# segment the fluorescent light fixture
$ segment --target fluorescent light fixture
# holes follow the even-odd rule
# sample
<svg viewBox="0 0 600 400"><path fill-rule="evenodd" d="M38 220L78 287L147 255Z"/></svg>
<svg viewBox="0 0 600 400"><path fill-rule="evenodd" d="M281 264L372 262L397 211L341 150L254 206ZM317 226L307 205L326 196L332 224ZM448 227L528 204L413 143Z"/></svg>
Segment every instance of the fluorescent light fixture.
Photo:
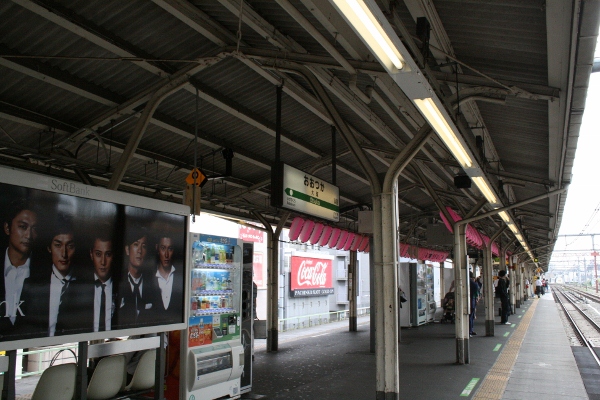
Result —
<svg viewBox="0 0 600 400"><path fill-rule="evenodd" d="M368 7L363 0L332 0L336 6L383 65L391 73L396 73L403 69L404 65L404 61L402 56L385 31L378 19Z"/></svg>
<svg viewBox="0 0 600 400"><path fill-rule="evenodd" d="M415 104L443 141L453 155L463 168L470 168L473 164L471 159L451 128L442 114L431 98L427 98L423 99L414 99ZM495 204L495 201L489 201Z"/></svg>
<svg viewBox="0 0 600 400"><path fill-rule="evenodd" d="M509 229L515 234L519 233L519 231L515 224L511 224L507 226L509 227Z"/></svg>
<svg viewBox="0 0 600 400"><path fill-rule="evenodd" d="M503 211L498 214L507 224L511 223L510 217L506 211Z"/></svg>
<svg viewBox="0 0 600 400"><path fill-rule="evenodd" d="M496 204L498 201L495 195L489 187L484 178L482 177L473 177L472 179L473 181L488 201L489 203ZM506 217L507 217L509 221L510 219L507 214ZM502 215L500 216L506 221ZM506 212L502 212L502 213L506 214Z"/></svg>

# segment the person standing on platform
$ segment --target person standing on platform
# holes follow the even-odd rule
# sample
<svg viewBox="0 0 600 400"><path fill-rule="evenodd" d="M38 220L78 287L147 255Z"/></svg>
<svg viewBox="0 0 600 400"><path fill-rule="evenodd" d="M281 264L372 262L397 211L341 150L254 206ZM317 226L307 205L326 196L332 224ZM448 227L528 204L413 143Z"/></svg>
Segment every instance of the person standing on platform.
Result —
<svg viewBox="0 0 600 400"><path fill-rule="evenodd" d="M546 279L542 279L542 295L544 295L547 290L547 283Z"/></svg>
<svg viewBox="0 0 600 400"><path fill-rule="evenodd" d="M508 322L509 308L510 308L508 290L509 284L509 280L506 275L506 270L500 270L498 274L499 277L498 280L497 292L501 302L501 324L511 324Z"/></svg>
<svg viewBox="0 0 600 400"><path fill-rule="evenodd" d="M540 278L541 277L537 277L535 283L536 289L536 293L539 299L541 297L542 289L542 282Z"/></svg>
<svg viewBox="0 0 600 400"><path fill-rule="evenodd" d="M479 286L475 280L473 273L469 271L470 277L470 284L469 288L470 292L470 304L469 327L469 336L471 337L477 335L474 329L474 318L475 320L477 302L479 297Z"/></svg>
<svg viewBox="0 0 600 400"><path fill-rule="evenodd" d="M480 274L475 280L478 286L478 290L479 296L478 300L482 298L483 296L483 284L482 279Z"/></svg>

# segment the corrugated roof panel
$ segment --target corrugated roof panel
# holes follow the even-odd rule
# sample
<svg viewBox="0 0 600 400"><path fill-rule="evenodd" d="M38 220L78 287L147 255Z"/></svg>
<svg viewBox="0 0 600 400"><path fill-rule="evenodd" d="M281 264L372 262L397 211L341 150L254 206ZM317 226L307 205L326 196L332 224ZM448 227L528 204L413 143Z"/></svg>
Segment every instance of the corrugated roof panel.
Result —
<svg viewBox="0 0 600 400"><path fill-rule="evenodd" d="M15 105L26 110L47 116L71 125L75 128L81 127L98 113L106 110L109 108L94 101L83 98L70 92L36 79L26 76L15 71L0 67L0 99L4 102Z"/></svg>
<svg viewBox="0 0 600 400"><path fill-rule="evenodd" d="M91 2L83 0L77 0L70 3L68 8L75 9L79 15L94 24L112 33L132 46L139 49L144 53L159 59L181 59L190 60L203 54L216 46L160 7L151 2L139 0L131 0L124 2ZM167 62L173 68L181 68L181 64ZM143 18L132 18L132 16L143 16Z"/></svg>
<svg viewBox="0 0 600 400"><path fill-rule="evenodd" d="M207 14L224 27L237 35L239 21L238 14L238 9L230 11L223 6L216 0L193 0L190 2ZM274 50L278 49L250 27L244 23L242 23L242 34L241 41L251 47L265 48ZM247 1L245 4L248 5Z"/></svg>
<svg viewBox="0 0 600 400"><path fill-rule="evenodd" d="M547 106L546 102L516 99L508 99L505 106L496 105L484 102L478 103L480 111L483 116L492 139L500 157L500 161L506 170L515 172L520 170L529 175L544 178L548 177L548 135ZM522 111L527 108L526 114ZM540 141L540 137L546 138Z"/></svg>
<svg viewBox="0 0 600 400"><path fill-rule="evenodd" d="M494 77L547 85L547 54L545 33L546 15L545 9L538 4L526 3L513 1L499 2L477 1L458 2L451 0L440 0L435 2L435 7L451 42L457 58L468 65ZM491 25L488 21L495 21Z"/></svg>

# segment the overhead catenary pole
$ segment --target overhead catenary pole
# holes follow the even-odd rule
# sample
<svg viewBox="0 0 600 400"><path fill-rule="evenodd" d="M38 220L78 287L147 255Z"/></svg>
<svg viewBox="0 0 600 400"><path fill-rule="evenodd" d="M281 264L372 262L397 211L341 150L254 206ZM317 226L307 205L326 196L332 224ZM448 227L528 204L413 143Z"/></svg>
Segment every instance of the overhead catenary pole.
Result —
<svg viewBox="0 0 600 400"><path fill-rule="evenodd" d="M595 282L595 288L597 294L598 292L598 277L597 262L596 257L600 254L595 250L594 235L592 235L592 246L593 250L592 255L594 258L594 262Z"/></svg>

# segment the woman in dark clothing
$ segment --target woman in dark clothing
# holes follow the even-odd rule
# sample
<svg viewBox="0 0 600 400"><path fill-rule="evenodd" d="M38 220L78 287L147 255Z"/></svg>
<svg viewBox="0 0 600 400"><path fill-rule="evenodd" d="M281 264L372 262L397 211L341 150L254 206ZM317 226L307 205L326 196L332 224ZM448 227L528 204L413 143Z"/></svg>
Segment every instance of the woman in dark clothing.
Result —
<svg viewBox="0 0 600 400"><path fill-rule="evenodd" d="M501 301L502 310L501 317L501 324L511 324L508 322L509 308L510 307L508 293L509 281L506 275L506 270L501 270L498 275L499 277L497 289L499 297Z"/></svg>

